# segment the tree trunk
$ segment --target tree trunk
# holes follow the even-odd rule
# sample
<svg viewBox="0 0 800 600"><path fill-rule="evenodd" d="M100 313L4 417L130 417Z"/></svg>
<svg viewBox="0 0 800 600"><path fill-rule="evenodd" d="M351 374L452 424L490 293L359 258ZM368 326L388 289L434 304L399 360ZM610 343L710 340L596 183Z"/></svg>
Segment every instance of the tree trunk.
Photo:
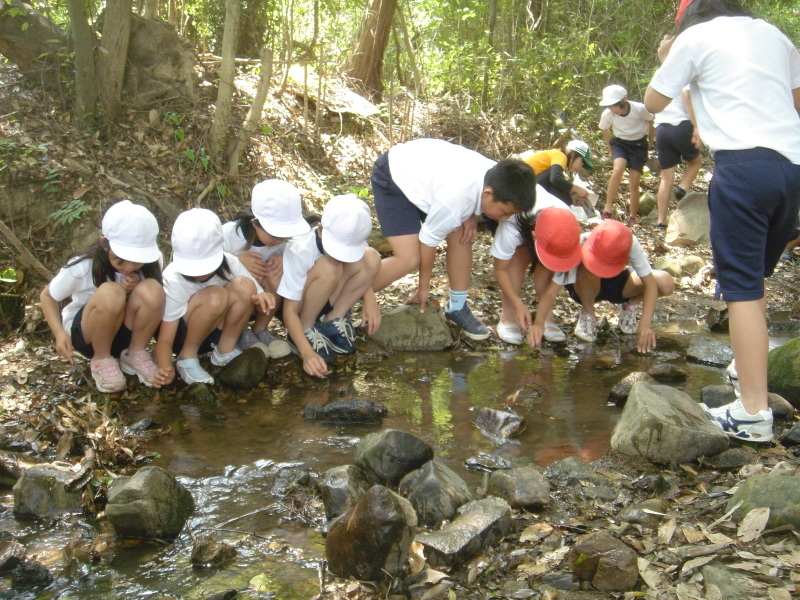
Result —
<svg viewBox="0 0 800 600"><path fill-rule="evenodd" d="M389 39L397 0L368 0L368 4L355 47L348 61L348 65L345 72L353 81L355 89L370 99L380 101L383 89L382 78L383 58Z"/></svg>
<svg viewBox="0 0 800 600"><path fill-rule="evenodd" d="M131 26L131 17L132 13L131 0L107 0L102 37L102 44L97 59L98 82L103 105L109 118L115 120L119 117L122 89L124 80Z"/></svg>
<svg viewBox="0 0 800 600"><path fill-rule="evenodd" d="M68 5L73 44L75 49L75 78L76 102L74 110L76 122L79 129L92 129L95 120L97 95L95 71L93 35L88 23L84 0L69 0Z"/></svg>
<svg viewBox="0 0 800 600"><path fill-rule="evenodd" d="M145 18L156 18L158 15L158 0L144 0L144 9L141 15Z"/></svg>
<svg viewBox="0 0 800 600"><path fill-rule="evenodd" d="M235 54L241 14L241 0L226 0L226 13L222 45L220 73L217 99L215 107L215 115L210 134L210 151L212 158L219 167L223 166L224 151L227 129L230 121L231 107L235 81Z"/></svg>

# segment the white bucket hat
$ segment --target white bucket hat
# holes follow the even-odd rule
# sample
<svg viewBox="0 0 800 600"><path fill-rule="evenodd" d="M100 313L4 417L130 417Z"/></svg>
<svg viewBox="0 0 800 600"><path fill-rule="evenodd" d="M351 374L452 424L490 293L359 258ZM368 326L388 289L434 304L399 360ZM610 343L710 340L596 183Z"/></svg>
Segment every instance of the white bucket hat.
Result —
<svg viewBox="0 0 800 600"><path fill-rule="evenodd" d="M617 103L627 96L627 91L623 86L615 84L606 87L603 89L602 98L599 104L601 106L610 106Z"/></svg>
<svg viewBox="0 0 800 600"><path fill-rule="evenodd" d="M219 217L210 210L197 208L179 214L173 226L171 238L173 250L173 263L178 272L187 276L203 276L213 273L221 264L224 256L223 251L223 235L221 223Z"/></svg>
<svg viewBox="0 0 800 600"><path fill-rule="evenodd" d="M281 180L272 179L260 182L254 186L251 196L251 209L259 224L266 232L275 237L282 238L289 238L304 234L310 231L310 227L303 217L301 196L296 187L289 183Z"/></svg>
<svg viewBox="0 0 800 600"><path fill-rule="evenodd" d="M136 204L126 199L114 204L105 212L102 222L102 234L108 242L111 250L118 257L127 261L146 264L156 262L161 258L161 253L157 245L157 238L159 227L156 219L146 207Z"/></svg>
<svg viewBox="0 0 800 600"><path fill-rule="evenodd" d="M372 222L370 209L364 201L359 199L355 194L348 194L333 197L324 207L321 219L322 231L322 245L328 255L342 262L350 263L359 261L363 256L367 245L366 241L372 230Z"/></svg>

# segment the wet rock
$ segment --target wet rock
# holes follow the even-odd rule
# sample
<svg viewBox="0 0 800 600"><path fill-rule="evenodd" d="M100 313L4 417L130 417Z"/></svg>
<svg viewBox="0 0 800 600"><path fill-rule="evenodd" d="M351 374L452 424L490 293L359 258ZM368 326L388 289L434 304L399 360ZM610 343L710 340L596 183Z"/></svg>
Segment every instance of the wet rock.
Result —
<svg viewBox="0 0 800 600"><path fill-rule="evenodd" d="M719 590L713 596L727 600L752 600L760 595L761 584L756 582L750 574L733 569L729 569L719 565L715 562L703 566L700 570L703 576L707 590L709 586L715 586ZM705 597L712 597L708 590Z"/></svg>
<svg viewBox="0 0 800 600"><path fill-rule="evenodd" d="M628 546L605 531L600 531L583 536L570 550L567 557L569 567L580 580L591 582L594 587L602 591L628 591L634 588L638 580L638 573L636 553Z"/></svg>
<svg viewBox="0 0 800 600"><path fill-rule="evenodd" d="M728 404L736 400L736 396L734 386L727 384L720 384L716 385L709 385L702 388L700 395L700 400L710 408L714 408Z"/></svg>
<svg viewBox="0 0 800 600"><path fill-rule="evenodd" d="M502 540L509 531L511 524L511 508L506 501L495 497L489 497L484 499L470 502L459 509L459 517L436 532L418 534L416 540L426 547L425 553L428 563L434 567L445 565L450 566L461 564L490 546Z"/></svg>
<svg viewBox="0 0 800 600"><path fill-rule="evenodd" d="M784 398L776 393L769 392L768 395L768 407L772 410L774 418L778 420L790 420L794 418L796 414L796 408Z"/></svg>
<svg viewBox="0 0 800 600"><path fill-rule="evenodd" d="M153 429L157 429L160 427L159 424L152 419L148 417L146 417L128 427L128 431L132 434L137 434L145 432Z"/></svg>
<svg viewBox="0 0 800 600"><path fill-rule="evenodd" d="M689 255L682 258L680 262L683 274L691 276L696 274L707 265L705 260L698 256Z"/></svg>
<svg viewBox="0 0 800 600"><path fill-rule="evenodd" d="M546 506L550 503L550 485L545 476L534 466L523 466L507 470L498 470L493 472L489 478L488 493L506 500L512 508L533 507L539 508Z"/></svg>
<svg viewBox="0 0 800 600"><path fill-rule="evenodd" d="M258 344L244 351L227 365L222 368L215 378L226 387L239 390L246 390L254 388L263 380L267 370L268 354L266 347L258 348L264 344Z"/></svg>
<svg viewBox="0 0 800 600"><path fill-rule="evenodd" d="M216 400L210 387L204 383L196 383L187 387L179 396L190 402L197 404L214 404Z"/></svg>
<svg viewBox="0 0 800 600"><path fill-rule="evenodd" d="M378 424L388 415L388 410L385 405L371 400L354 398L329 403L323 406L308 403L303 413L305 419L312 420L320 420L325 423L336 424Z"/></svg>
<svg viewBox="0 0 800 600"><path fill-rule="evenodd" d="M142 468L130 477L121 477L114 481L109 489L106 515L118 536L124 537L174 539L180 532L194 509L194 501L190 492L171 475L159 467L148 466Z"/></svg>
<svg viewBox="0 0 800 600"><path fill-rule="evenodd" d="M653 462L664 464L694 462L699 456L712 456L729 448L729 438L707 419L703 410L693 399L683 392L667 386L637 383L633 388L620 418L612 434L611 447L625 454L642 456Z"/></svg>
<svg viewBox="0 0 800 600"><path fill-rule="evenodd" d="M572 486L581 486L583 481L587 481L597 486L609 485L609 479L603 475L597 473L590 468L580 457L572 456L555 462L548 466L544 473L548 480L558 487Z"/></svg>
<svg viewBox="0 0 800 600"><path fill-rule="evenodd" d="M26 549L23 545L11 540L0 540L0 574L6 573L16 568L24 558L26 553Z"/></svg>
<svg viewBox="0 0 800 600"><path fill-rule="evenodd" d="M548 573L543 575L541 579L543 584L548 585L558 590L573 591L580 590L580 583L574 580L572 575L564 573Z"/></svg>
<svg viewBox="0 0 800 600"><path fill-rule="evenodd" d="M431 460L418 469L405 476L400 483L399 492L408 499L416 512L420 525L434 526L443 521L452 519L456 514L458 507L472 500L472 495L467 485L462 478L446 466L435 460Z"/></svg>
<svg viewBox="0 0 800 600"><path fill-rule="evenodd" d="M491 436L504 440L521 432L524 427L525 422L523 418L510 411L506 411L489 408L480 408L473 422L483 432Z"/></svg>
<svg viewBox="0 0 800 600"><path fill-rule="evenodd" d="M74 474L66 463L53 463L33 466L25 470L13 488L14 504L14 513L19 516L27 516L49 518L82 512L81 500L82 494L78 492L72 493L65 491L64 485L72 480Z"/></svg>
<svg viewBox="0 0 800 600"><path fill-rule="evenodd" d="M191 556L191 561L193 565L202 567L217 568L221 567L229 563L236 557L237 553L236 549L229 544L218 542L209 536L205 535L201 535L194 540Z"/></svg>
<svg viewBox="0 0 800 600"><path fill-rule="evenodd" d="M664 242L673 246L691 246L695 245L710 246L710 217L707 202L707 197L705 193L690 192L679 202L677 207L670 216Z"/></svg>
<svg viewBox="0 0 800 600"><path fill-rule="evenodd" d="M800 408L800 338L796 338L770 351L768 357L768 389L781 395L796 408Z"/></svg>
<svg viewBox="0 0 800 600"><path fill-rule="evenodd" d="M692 338L687 353L687 359L691 361L722 367L727 367L733 358L733 354L729 342L709 337L698 336Z"/></svg>
<svg viewBox="0 0 800 600"><path fill-rule="evenodd" d="M702 464L706 467L717 469L738 469L745 465L758 463L759 459L758 454L752 449L748 447L735 447L727 450L721 453L704 459Z"/></svg>
<svg viewBox="0 0 800 600"><path fill-rule="evenodd" d="M375 485L364 494L354 507L334 521L326 537L326 557L330 571L339 576L373 581L399 576L404 568L417 523L417 519L410 502L382 486Z"/></svg>
<svg viewBox="0 0 800 600"><path fill-rule="evenodd" d="M24 453L5 450L0 450L0 486L6 484L11 488L26 469L38 464L42 464L42 461L36 459Z"/></svg>
<svg viewBox="0 0 800 600"><path fill-rule="evenodd" d="M780 475L753 475L744 481L728 502L727 510L731 510L741 500L742 504L733 515L733 519L739 522L753 508L768 507L770 511L767 528L775 528L784 525L792 525L796 530L800 529L800 477Z"/></svg>
<svg viewBox="0 0 800 600"><path fill-rule="evenodd" d="M381 482L387 481L396 484L407 474L421 466L433 458L433 450L430 445L409 433L403 431L390 429L368 435L361 440L356 450L354 460L357 465L376 481Z"/></svg>
<svg viewBox="0 0 800 600"><path fill-rule="evenodd" d="M418 305L403 305L383 315L380 329L370 338L386 348L398 351L441 351L453 345L454 341L452 332L443 315L433 304L429 302L424 313L420 313Z"/></svg>
<svg viewBox="0 0 800 600"><path fill-rule="evenodd" d="M688 377L687 371L675 365L668 363L657 363L646 372L659 383L680 383L686 381Z"/></svg>
<svg viewBox="0 0 800 600"><path fill-rule="evenodd" d="M780 441L782 445L787 446L796 446L800 445L800 422L798 422L782 437Z"/></svg>
<svg viewBox="0 0 800 600"><path fill-rule="evenodd" d="M485 453L481 453L476 456L467 458L464 465L469 469L473 470L486 471L490 472L499 469L509 469L513 466L510 461L500 456Z"/></svg>
<svg viewBox="0 0 800 600"><path fill-rule="evenodd" d="M28 591L42 589L46 587L52 583L54 578L50 571L41 563L34 561L23 561L11 572L12 588L19 591Z"/></svg>
<svg viewBox="0 0 800 600"><path fill-rule="evenodd" d="M716 333L729 333L729 324L728 309L726 308L721 309L711 308L707 314L705 322L710 331Z"/></svg>
<svg viewBox="0 0 800 600"><path fill-rule="evenodd" d="M100 561L108 564L113 560L116 554L117 546L116 540L113 535L105 534L97 535L92 541L80 540L72 540L66 544L64 551L66 555L79 561L88 564Z"/></svg>
<svg viewBox="0 0 800 600"><path fill-rule="evenodd" d="M609 402L613 402L617 406L623 406L627 400L629 394L633 385L637 382L655 383L655 379L645 372L633 372L625 377L611 389L608 398Z"/></svg>
<svg viewBox="0 0 800 600"><path fill-rule="evenodd" d="M361 469L354 465L344 465L327 470L320 486L320 493L325 509L326 516L328 520L343 514L353 507L357 502L370 487L367 477Z"/></svg>
<svg viewBox="0 0 800 600"><path fill-rule="evenodd" d="M654 527L661 523L668 511L668 505L663 499L657 498L650 498L634 506L625 507L619 514L619 520L631 523L640 524L645 526Z"/></svg>
<svg viewBox="0 0 800 600"><path fill-rule="evenodd" d="M278 465L274 473L270 474L268 484L270 492L273 496L284 497L297 488L303 488L307 487L311 484L312 480L310 473L306 470L291 464L286 464L282 465Z"/></svg>
<svg viewBox="0 0 800 600"><path fill-rule="evenodd" d="M652 475L648 475L641 478L637 483L637 487L645 490L651 494L662 494L668 491L671 487L670 483L660 474L656 474Z"/></svg>
<svg viewBox="0 0 800 600"><path fill-rule="evenodd" d="M238 595L238 591L234 589L229 589L206 597L204 600L234 600Z"/></svg>

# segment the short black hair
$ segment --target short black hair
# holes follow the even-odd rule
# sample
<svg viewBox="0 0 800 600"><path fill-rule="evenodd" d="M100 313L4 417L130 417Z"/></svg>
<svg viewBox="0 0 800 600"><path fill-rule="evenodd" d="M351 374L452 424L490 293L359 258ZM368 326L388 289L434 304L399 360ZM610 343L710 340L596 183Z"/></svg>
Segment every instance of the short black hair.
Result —
<svg viewBox="0 0 800 600"><path fill-rule="evenodd" d="M484 185L492 188L495 201L512 205L522 212L529 210L534 206L536 198L536 176L532 168L521 160L513 158L507 158L500 161L486 172L484 179Z"/></svg>
<svg viewBox="0 0 800 600"><path fill-rule="evenodd" d="M734 17L741 16L752 17L753 15L743 7L739 0L693 0L686 8L679 23L676 28L676 35L695 25L706 22L721 16Z"/></svg>

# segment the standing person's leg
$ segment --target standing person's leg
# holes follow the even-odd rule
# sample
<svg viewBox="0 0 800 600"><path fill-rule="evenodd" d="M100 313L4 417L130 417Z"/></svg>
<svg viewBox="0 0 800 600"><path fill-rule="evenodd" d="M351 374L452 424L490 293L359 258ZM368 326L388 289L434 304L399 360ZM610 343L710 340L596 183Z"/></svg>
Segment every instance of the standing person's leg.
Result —
<svg viewBox="0 0 800 600"><path fill-rule="evenodd" d="M450 289L450 297L445 312L446 317L458 325L466 336L475 340L482 340L489 337L490 332L478 317L473 314L467 302L467 294L469 289L473 259L472 252L472 244L463 244L460 240L461 232L457 230L446 236L446 267Z"/></svg>
<svg viewBox="0 0 800 600"><path fill-rule="evenodd" d="M508 270L512 285L519 295L522 287L527 269L530 263L530 256L527 249L524 245L518 247L509 262ZM516 308L512 302L507 299L506 295L501 292L501 307L500 322L508 326L515 325L518 321Z"/></svg>
<svg viewBox="0 0 800 600"><path fill-rule="evenodd" d="M627 159L622 157L616 158L615 156L613 163L613 171L608 183L606 202L603 211L603 218L613 218L614 212L613 205L619 190L619 187L628 163Z"/></svg>
<svg viewBox="0 0 800 600"><path fill-rule="evenodd" d="M657 194L658 214L657 227L667 227L667 218L669 206L672 196L672 189L674 185L675 177L675 167L667 169L661 169L660 176L661 178Z"/></svg>
<svg viewBox="0 0 800 600"><path fill-rule="evenodd" d="M576 337L588 342L594 342L597 334L597 325L595 313L595 303L601 288L601 279L589 271L582 263L578 268L577 277L575 283L567 288L572 298L581 304L581 314L574 330Z"/></svg>
<svg viewBox="0 0 800 600"><path fill-rule="evenodd" d="M372 283L374 291L379 291L390 285L402 277L412 272L419 267L420 261L419 234L408 234L410 235L390 236L386 238L393 251L393 255L382 259L380 268Z"/></svg>
<svg viewBox="0 0 800 600"><path fill-rule="evenodd" d="M703 162L703 158L701 154L699 154L692 160L688 161L679 185L679 188L684 191L684 195L690 191L694 180L698 174Z"/></svg>
<svg viewBox="0 0 800 600"><path fill-rule="evenodd" d="M638 209L640 194L640 185L641 171L633 168L629 168L629 223L635 223L638 218Z"/></svg>
<svg viewBox="0 0 800 600"><path fill-rule="evenodd" d="M538 262L533 272L534 287L537 297L537 301L549 286L553 279L554 273L540 262ZM544 339L551 342L561 342L566 340L566 336L559 326L555 323L552 308L545 317L544 326Z"/></svg>

